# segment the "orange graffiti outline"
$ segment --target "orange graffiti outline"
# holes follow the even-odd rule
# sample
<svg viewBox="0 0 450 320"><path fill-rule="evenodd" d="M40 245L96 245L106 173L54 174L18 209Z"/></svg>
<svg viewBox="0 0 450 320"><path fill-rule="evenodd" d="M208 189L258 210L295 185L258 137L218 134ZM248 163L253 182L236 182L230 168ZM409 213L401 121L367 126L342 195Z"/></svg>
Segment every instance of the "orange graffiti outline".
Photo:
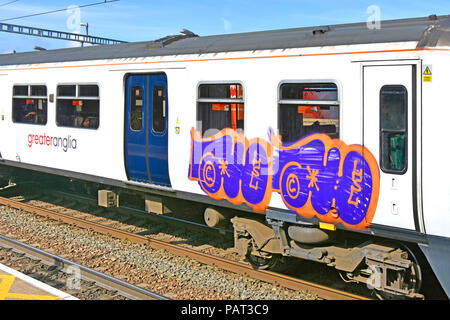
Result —
<svg viewBox="0 0 450 320"><path fill-rule="evenodd" d="M266 190L262 201L256 205L246 201L242 193L242 180L239 181L239 192L237 196L233 198L228 197L224 190L223 183L224 176L221 176L220 189L215 193L211 193L202 187L203 191L210 197L217 200L225 199L235 205L239 205L244 203L250 206L256 212L263 213L269 205L272 194L272 180L273 176L272 172L273 160L273 152L272 145L267 141L260 138L256 138L249 140L242 134L238 133L234 130L229 128L225 128L216 134L208 138L202 138L200 132L196 131L192 127L191 132L192 141L191 146L191 162L193 159L193 151L194 141L199 143L208 142L212 142L226 136L230 136L232 139L232 144L231 148L233 157L235 144L239 142L243 143L244 147L244 151L243 153L244 157L242 165L245 166L247 160L246 157L248 149L253 143L257 143L263 148L266 153L268 161L268 174ZM192 164L191 167L189 176L190 180L197 181L202 185L200 170L203 159L208 154L213 155L209 153L203 155L199 165L199 178L192 177Z"/></svg>
<svg viewBox="0 0 450 320"><path fill-rule="evenodd" d="M306 145L311 142L319 139L325 145L324 161L323 165L326 166L329 152L332 148L337 148L341 154L338 177L342 177L344 161L348 154L353 151L361 154L367 163L372 174L372 189L371 200L364 219L358 225L351 225L343 221L336 213L335 208L331 208L327 214L323 215L316 212L312 205L311 200L312 191L310 191L308 199L305 205L301 208L293 208L285 202L281 190L272 190L279 193L282 197L285 204L292 210L303 217L310 218L316 216L323 222L336 224L340 222L349 228L358 229L364 229L370 225L374 217L379 197L380 181L379 170L377 162L374 156L368 149L361 145L347 145L342 140L336 139L332 139L328 136L324 134L314 134L300 140L289 146L282 145L280 136L275 136L272 132L271 136L272 146L283 150L290 150L299 148ZM286 167L293 162L289 162L283 169L282 173ZM280 189L281 183L282 174L280 177ZM333 198L333 203L336 201Z"/></svg>
<svg viewBox="0 0 450 320"><path fill-rule="evenodd" d="M328 136L324 134L314 134L300 140L289 146L283 146L281 142L281 136L275 136L272 131L270 138L271 144L262 138L255 138L249 141L243 134L239 133L232 129L226 128L209 138L202 138L200 132L195 131L192 127L191 132L192 141L191 146L191 163L193 158L193 153L194 141L199 143L208 142L212 142L227 135L232 138L232 155L234 155L234 149L235 145L238 141L244 144L244 156L243 163L244 167L247 160L246 156L249 146L255 142L264 148L269 162L268 168L269 172L266 191L263 199L260 203L255 205L247 202L242 194L242 181L239 182L239 194L234 198L229 198L224 191L223 182L223 176L221 182L220 189L214 194L210 193L202 187L203 191L208 194L211 198L218 200L225 199L235 205L239 205L245 203L254 209L254 211L262 213L268 208L271 198L272 192L278 192L281 196L286 206L300 215L306 218L318 217L320 221L328 223L336 224L340 222L349 228L356 229L364 229L370 225L374 217L379 198L380 182L379 168L376 159L368 149L361 145L347 145L342 140L336 139L332 139ZM309 192L308 200L304 206L300 208L293 208L286 202L280 189L272 188L273 170L273 148L277 148L281 150L290 150L302 147L315 140L319 140L323 143L325 148L324 157L324 167L327 164L328 154L331 149L336 148L339 150L341 157L338 173L338 177L342 177L344 161L348 154L353 151L361 154L367 163L372 174L372 189L371 200L364 219L358 225L351 225L345 222L338 216L333 206L328 213L324 215L317 213L313 207L311 201L312 191ZM283 173L289 165L295 164L301 167L300 163L294 162L289 162L283 167L279 184L281 189ZM201 176L199 171L199 178L192 177L192 162L188 179L194 181L200 181ZM202 155L202 159L207 155ZM334 197L332 202L335 203Z"/></svg>

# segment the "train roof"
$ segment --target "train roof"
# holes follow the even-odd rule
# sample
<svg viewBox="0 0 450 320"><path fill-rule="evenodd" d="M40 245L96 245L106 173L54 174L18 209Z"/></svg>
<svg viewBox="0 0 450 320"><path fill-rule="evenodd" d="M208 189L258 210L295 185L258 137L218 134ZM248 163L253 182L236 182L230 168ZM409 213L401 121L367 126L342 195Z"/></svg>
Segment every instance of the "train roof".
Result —
<svg viewBox="0 0 450 320"><path fill-rule="evenodd" d="M450 15L440 16L433 15L428 17L381 21L381 29L369 29L366 23L358 23L311 27L255 32L209 36L199 36L189 33L185 35L170 36L154 41L140 42L71 48L0 55L0 65L13 65L79 61L175 55L260 50L346 45L414 41L418 42L417 48L441 46L450 46Z"/></svg>

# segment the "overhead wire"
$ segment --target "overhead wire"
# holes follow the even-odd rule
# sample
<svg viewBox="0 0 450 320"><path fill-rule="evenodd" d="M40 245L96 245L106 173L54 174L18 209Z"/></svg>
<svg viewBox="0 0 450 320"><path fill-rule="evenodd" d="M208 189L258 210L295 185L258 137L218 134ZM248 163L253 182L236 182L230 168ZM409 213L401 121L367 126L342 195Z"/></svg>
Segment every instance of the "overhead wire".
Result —
<svg viewBox="0 0 450 320"><path fill-rule="evenodd" d="M3 4L0 4L0 7L6 6L6 5L14 3L20 1L18 0L13 0L15 1L11 1Z"/></svg>
<svg viewBox="0 0 450 320"><path fill-rule="evenodd" d="M14 20L31 17L37 16L54 13L65 11L68 9L66 8L62 9L55 10L39 13L27 15L11 18L4 19L0 20L0 22L2 22ZM77 7L81 8L98 5L103 4L105 4L119 1L121 0L104 0L106 1L88 4L79 6ZM19 0L15 0L17 1Z"/></svg>

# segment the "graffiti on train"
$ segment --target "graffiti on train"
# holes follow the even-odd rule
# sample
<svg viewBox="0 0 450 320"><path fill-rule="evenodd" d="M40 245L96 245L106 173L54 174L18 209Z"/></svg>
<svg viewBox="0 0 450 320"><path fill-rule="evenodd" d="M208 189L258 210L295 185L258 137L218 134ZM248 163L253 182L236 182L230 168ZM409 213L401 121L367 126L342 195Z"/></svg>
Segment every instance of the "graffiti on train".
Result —
<svg viewBox="0 0 450 320"><path fill-rule="evenodd" d="M231 129L224 129L210 138L202 138L200 133L191 128L191 152L189 172L189 179L198 182L202 190L210 197L218 200L225 199L236 205L244 203L253 208L254 211L263 212L268 208L273 192L278 192L287 208L306 218L318 217L321 221L334 224L341 223L350 228L364 228L371 224L376 209L379 193L379 170L376 160L369 150L360 145L347 145L342 141L323 134L313 134L287 146L282 145L281 139L269 129L269 141L259 138L249 140L243 135Z"/></svg>

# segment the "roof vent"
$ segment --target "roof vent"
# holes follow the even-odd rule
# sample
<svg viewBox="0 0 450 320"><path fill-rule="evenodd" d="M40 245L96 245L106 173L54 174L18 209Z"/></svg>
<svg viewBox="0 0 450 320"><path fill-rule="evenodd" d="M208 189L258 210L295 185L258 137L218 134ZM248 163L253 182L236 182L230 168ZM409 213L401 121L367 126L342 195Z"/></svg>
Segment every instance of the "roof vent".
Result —
<svg viewBox="0 0 450 320"><path fill-rule="evenodd" d="M149 48L154 48L156 44L156 47L163 47L168 45L172 43L183 39L195 37L199 37L198 35L186 29L183 29L179 31L182 34L174 35L170 35L156 40L151 44Z"/></svg>
<svg viewBox="0 0 450 320"><path fill-rule="evenodd" d="M312 31L313 35L320 34L324 34L330 31L330 27L328 26L324 27L323 27L316 29L315 29Z"/></svg>
<svg viewBox="0 0 450 320"><path fill-rule="evenodd" d="M183 29L180 30L180 34L181 33L187 36L192 37L198 37L198 35L189 30L183 28Z"/></svg>

